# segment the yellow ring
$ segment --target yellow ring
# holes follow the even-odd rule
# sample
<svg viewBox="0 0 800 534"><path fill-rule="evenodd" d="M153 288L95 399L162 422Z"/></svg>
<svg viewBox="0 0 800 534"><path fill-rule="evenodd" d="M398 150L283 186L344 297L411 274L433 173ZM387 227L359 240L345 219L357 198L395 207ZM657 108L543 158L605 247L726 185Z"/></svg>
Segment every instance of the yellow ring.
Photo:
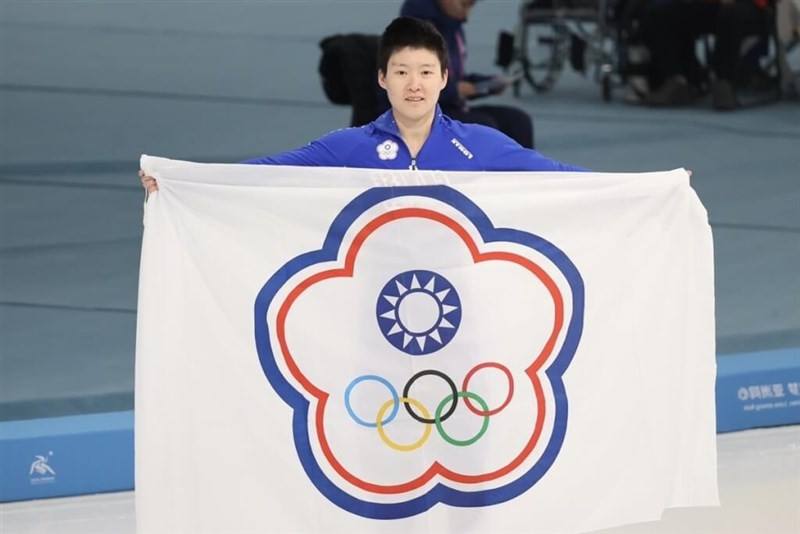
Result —
<svg viewBox="0 0 800 534"><path fill-rule="evenodd" d="M403 452L409 452L414 450L423 446L431 434L432 428L432 424L424 424L425 429L422 436L415 442L405 445L397 443L390 439L385 432L382 423L387 410L394 404L395 399L390 399L382 405L377 414L376 423L377 430L382 440L392 449ZM430 414L423 404L417 400L405 397L400 398L401 403L409 403L419 410L425 419L430 419Z"/></svg>

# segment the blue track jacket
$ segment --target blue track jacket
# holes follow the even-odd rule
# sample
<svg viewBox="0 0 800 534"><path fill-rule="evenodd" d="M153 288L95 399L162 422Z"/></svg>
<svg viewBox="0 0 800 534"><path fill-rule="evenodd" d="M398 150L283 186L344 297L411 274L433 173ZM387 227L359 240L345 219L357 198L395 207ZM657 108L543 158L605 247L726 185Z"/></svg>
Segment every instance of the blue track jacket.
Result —
<svg viewBox="0 0 800 534"><path fill-rule="evenodd" d="M248 160L243 163L274 165L348 167L386 169L405 169L467 171L583 171L587 169L562 163L545 157L534 150L524 148L503 133L482 125L462 123L445 116L437 106L436 113L429 136L416 158L412 157L400 134L390 109L373 122L361 127L336 130L301 148L271 156Z"/></svg>

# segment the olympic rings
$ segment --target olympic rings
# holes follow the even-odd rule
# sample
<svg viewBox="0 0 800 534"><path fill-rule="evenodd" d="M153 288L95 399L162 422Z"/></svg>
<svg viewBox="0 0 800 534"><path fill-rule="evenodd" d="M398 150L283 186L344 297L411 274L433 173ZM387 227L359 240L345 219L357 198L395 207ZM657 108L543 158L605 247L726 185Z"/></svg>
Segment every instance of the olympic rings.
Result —
<svg viewBox="0 0 800 534"><path fill-rule="evenodd" d="M433 425L437 428L439 435L449 444L462 447L472 445L482 437L488 429L490 417L502 411L510 402L514 393L514 381L510 370L505 366L496 362L485 362L475 366L465 376L462 385L462 390L458 391L454 381L442 371L430 369L417 372L405 385L401 396L388 380L376 375L363 375L355 379L347 386L344 396L345 408L353 420L360 425L377 429L380 438L386 445L395 450L405 452L413 451L423 446L429 438ZM379 407L374 423L366 421L355 414L350 402L351 394L355 386L364 381L374 381L384 385L392 396ZM494 409L489 409L488 403L476 393L468 390L469 383L477 372L486 368L496 368L505 374L508 384L508 394L502 403ZM432 419L428 409L419 401L409 396L412 385L420 378L429 375L437 376L446 382L452 392L438 404ZM455 411L458 405L458 399L462 399L471 412L484 418L481 427L473 437L465 440L455 439L444 430L443 424ZM401 402L411 417L425 426L422 436L416 441L409 444L400 444L388 437L384 427L396 418ZM481 409L475 407L471 401L477 402ZM449 402L450 406L444 414L445 407Z"/></svg>
<svg viewBox="0 0 800 534"><path fill-rule="evenodd" d="M395 442L388 437L384 430L384 426L381 420L385 414L390 405L394 404L394 410L396 414L398 404L392 398L383 404L379 410L376 420L376 424L378 432L382 440L392 449L404 452L409 452L421 447L428 439L431 433L431 425L424 425L424 430L422 435L417 441L407 445L402 445ZM410 398L403 396L400 400L405 404L412 404L424 414L428 418L430 414L423 404L415 399Z"/></svg>
<svg viewBox="0 0 800 534"><path fill-rule="evenodd" d="M435 423L438 431L444 440L453 445L462 446L471 445L481 438L488 428L489 420L490 416L488 414L484 415L484 420L481 428L475 436L467 440L457 440L448 435L445 431L442 424L443 419L439 417L443 407L448 401L452 399L452 396L448 396L438 405L435 415ZM458 397L464 398L466 403L468 398L472 398L478 402L483 408L484 412L488 412L488 405L481 397L474 393L466 391L458 392Z"/></svg>
<svg viewBox="0 0 800 534"><path fill-rule="evenodd" d="M389 423L396 417L399 406L398 394L394 388L385 378L374 375L363 375L352 381L345 390L345 406L348 413L358 424L368 427L374 427L379 426L375 423L370 423L358 417L352 409L350 401L350 396L354 387L361 382L366 381L376 381L386 386L389 390L392 396L391 400L394 404L393 408L386 421L380 421L383 416L378 417L378 422L382 425Z"/></svg>
<svg viewBox="0 0 800 534"><path fill-rule="evenodd" d="M424 370L415 374L406 384L403 390L403 397L408 397L411 387L415 381L423 376L432 375L440 377L447 383L450 388L452 393L447 397L453 401L450 408L441 419L442 422L449 418L454 412L457 406L457 400L458 390L453 380L441 371L435 370ZM434 419L419 417L412 409L410 403L404 402L405 407L410 416L419 422L430 424L435 423Z"/></svg>

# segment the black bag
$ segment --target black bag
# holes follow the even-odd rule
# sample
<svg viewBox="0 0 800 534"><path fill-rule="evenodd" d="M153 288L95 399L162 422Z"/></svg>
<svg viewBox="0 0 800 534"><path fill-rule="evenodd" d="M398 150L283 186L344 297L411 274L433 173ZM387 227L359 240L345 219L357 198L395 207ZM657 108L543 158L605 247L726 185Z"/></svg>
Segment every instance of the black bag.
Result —
<svg viewBox="0 0 800 534"><path fill-rule="evenodd" d="M341 66L343 51L341 45L341 35L335 35L324 38L319 44L322 51L318 69L321 79L323 90L326 96L332 103L342 105L347 105L351 103L348 89L345 80L344 72Z"/></svg>
<svg viewBox="0 0 800 534"><path fill-rule="evenodd" d="M353 106L352 126L356 126L365 124L375 119L380 113L378 109L377 56L379 35L351 34L337 34L325 38L319 43L322 53L318 69L326 97L334 104L345 105L349 104Z"/></svg>

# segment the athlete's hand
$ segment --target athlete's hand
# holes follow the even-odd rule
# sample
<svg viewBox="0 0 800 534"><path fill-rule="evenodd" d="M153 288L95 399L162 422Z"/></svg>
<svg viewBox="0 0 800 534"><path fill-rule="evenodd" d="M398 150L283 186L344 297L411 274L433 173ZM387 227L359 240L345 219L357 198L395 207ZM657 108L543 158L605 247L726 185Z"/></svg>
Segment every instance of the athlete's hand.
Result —
<svg viewBox="0 0 800 534"><path fill-rule="evenodd" d="M475 86L472 82L466 81L459 81L457 84L457 89L460 99L469 99L475 97L477 94L477 90Z"/></svg>
<svg viewBox="0 0 800 534"><path fill-rule="evenodd" d="M492 78L492 84L490 88L490 93L494 95L503 93L506 89L512 85L513 81L510 77L499 75Z"/></svg>
<svg viewBox="0 0 800 534"><path fill-rule="evenodd" d="M142 185L148 194L158 191L158 186L157 182L154 178L150 176L145 174L143 170L140 169L138 173Z"/></svg>

